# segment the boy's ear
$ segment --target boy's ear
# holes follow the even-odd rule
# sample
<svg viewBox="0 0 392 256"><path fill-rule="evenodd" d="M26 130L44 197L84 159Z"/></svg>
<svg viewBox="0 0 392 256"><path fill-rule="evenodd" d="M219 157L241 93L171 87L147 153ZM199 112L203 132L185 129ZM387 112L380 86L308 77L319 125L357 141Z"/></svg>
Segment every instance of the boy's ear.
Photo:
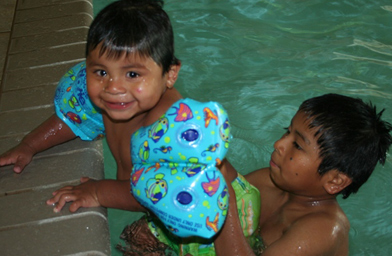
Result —
<svg viewBox="0 0 392 256"><path fill-rule="evenodd" d="M169 71L167 73L167 85L166 83L167 88L172 89L178 77L178 73L179 73L181 67L181 63L179 64L171 65Z"/></svg>
<svg viewBox="0 0 392 256"><path fill-rule="evenodd" d="M326 177L326 181L324 184L324 188L328 193L332 195L341 192L341 191L352 183L352 179L350 177L343 173L338 171L339 170L332 170L324 174L328 176Z"/></svg>

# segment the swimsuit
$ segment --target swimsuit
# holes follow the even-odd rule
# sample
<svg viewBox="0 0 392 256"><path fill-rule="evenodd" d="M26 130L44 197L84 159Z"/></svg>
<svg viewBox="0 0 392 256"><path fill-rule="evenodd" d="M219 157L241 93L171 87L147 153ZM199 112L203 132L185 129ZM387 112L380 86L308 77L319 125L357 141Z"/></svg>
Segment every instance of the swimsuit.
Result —
<svg viewBox="0 0 392 256"><path fill-rule="evenodd" d="M232 185L236 195L237 207L243 231L245 237L251 237L257 229L260 211L260 195L258 190L248 182L246 180L243 176L239 175L232 183ZM215 255L215 251L213 243L212 244L213 239L201 240L200 243L181 243L165 229L161 229L159 225L155 225L156 221L152 218L147 222L153 234L162 242L169 245L172 249L180 255L185 255L188 253L194 256L200 255L207 256L211 256Z"/></svg>
<svg viewBox="0 0 392 256"><path fill-rule="evenodd" d="M144 215L140 220L134 222L125 228L121 236L127 245L118 245L117 248L127 256L140 255L148 256L152 255L156 256L161 255L185 255L188 253L194 256L212 256L216 255L213 242L214 238L208 239L204 239L192 238L192 243L186 242L177 236L173 235L158 218L150 214ZM238 176L231 184L235 192L238 212L243 232L249 244L256 255L261 255L264 249L262 240L257 231L258 222L260 214L260 194L257 188L250 184L242 175L238 174Z"/></svg>

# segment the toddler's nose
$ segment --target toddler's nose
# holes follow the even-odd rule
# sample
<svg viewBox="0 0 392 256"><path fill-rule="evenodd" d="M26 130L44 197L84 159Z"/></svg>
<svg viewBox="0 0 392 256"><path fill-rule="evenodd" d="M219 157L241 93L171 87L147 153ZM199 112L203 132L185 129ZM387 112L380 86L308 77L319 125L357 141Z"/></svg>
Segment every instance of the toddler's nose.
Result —
<svg viewBox="0 0 392 256"><path fill-rule="evenodd" d="M122 94L126 92L126 88L124 87L122 82L118 79L114 78L109 78L108 82L107 82L103 88L104 91L111 94Z"/></svg>

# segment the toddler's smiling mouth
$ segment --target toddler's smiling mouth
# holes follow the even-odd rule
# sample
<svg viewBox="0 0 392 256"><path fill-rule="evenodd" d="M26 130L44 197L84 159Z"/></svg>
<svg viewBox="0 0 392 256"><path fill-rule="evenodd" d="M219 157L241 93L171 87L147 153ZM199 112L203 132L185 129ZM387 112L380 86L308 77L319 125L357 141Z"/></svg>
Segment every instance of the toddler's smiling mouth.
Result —
<svg viewBox="0 0 392 256"><path fill-rule="evenodd" d="M132 105L133 103L133 101L129 102L114 102L104 101L104 103L109 109L120 110L125 109Z"/></svg>

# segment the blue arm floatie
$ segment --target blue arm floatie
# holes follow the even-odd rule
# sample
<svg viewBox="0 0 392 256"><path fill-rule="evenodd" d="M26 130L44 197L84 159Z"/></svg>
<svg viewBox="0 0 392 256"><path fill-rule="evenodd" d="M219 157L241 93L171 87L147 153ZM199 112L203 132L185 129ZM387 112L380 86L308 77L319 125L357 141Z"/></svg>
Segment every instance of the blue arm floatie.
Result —
<svg viewBox="0 0 392 256"><path fill-rule="evenodd" d="M210 238L216 234L222 226L226 217L229 199L226 183L220 171L216 167L225 156L231 139L229 122L226 112L218 103L212 102L202 103L189 99L182 99L172 105L166 113L160 119L150 126L143 127L133 134L131 152L133 167L131 177L131 185L132 193L139 202L154 213L165 225L170 231L180 237L199 236L205 238Z"/></svg>
<svg viewBox="0 0 392 256"><path fill-rule="evenodd" d="M66 125L73 131L75 135L80 137L83 140L93 140L99 138L104 137L105 131L101 112L99 108L96 108L90 99L87 92L86 77L86 62L82 62L69 69L67 72L60 80L57 87L54 99L55 110L58 117L65 122Z"/></svg>

